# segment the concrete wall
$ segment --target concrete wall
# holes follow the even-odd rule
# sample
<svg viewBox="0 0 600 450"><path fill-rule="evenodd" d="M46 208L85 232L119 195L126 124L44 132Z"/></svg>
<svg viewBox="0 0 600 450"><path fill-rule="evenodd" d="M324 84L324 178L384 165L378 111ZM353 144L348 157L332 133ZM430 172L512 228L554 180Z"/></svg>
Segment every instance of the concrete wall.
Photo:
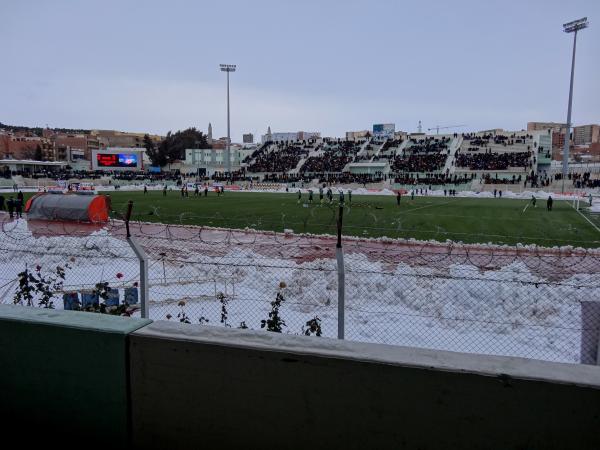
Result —
<svg viewBox="0 0 600 450"><path fill-rule="evenodd" d="M600 448L600 367L542 362L517 358L491 357L222 328L131 319L98 314L0 305L0 423L6 439L15 437L23 443L57 443L64 446L119 448L132 444L137 448L362 448L477 449Z"/></svg>
<svg viewBox="0 0 600 450"><path fill-rule="evenodd" d="M62 446L80 443L83 448L106 443L112 448L123 448L129 441L129 388L126 335L151 321L80 312L51 310L16 306L0 305L0 425L4 441L8 446L9 438L15 438L24 444L58 442Z"/></svg>
<svg viewBox="0 0 600 450"><path fill-rule="evenodd" d="M310 338L164 322L157 322L130 334L133 442L141 448L362 448L477 449L600 448L600 367L552 363L515 358L481 356L379 345L343 342L322 338Z"/></svg>

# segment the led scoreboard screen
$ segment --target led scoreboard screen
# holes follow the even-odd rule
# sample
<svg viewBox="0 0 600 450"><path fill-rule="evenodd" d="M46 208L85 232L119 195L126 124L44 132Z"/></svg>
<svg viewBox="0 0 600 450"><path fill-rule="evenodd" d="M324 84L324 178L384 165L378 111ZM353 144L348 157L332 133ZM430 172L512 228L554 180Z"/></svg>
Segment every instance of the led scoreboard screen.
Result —
<svg viewBox="0 0 600 450"><path fill-rule="evenodd" d="M98 167L137 167L138 161L138 155L134 154L117 154L97 153L97 159Z"/></svg>

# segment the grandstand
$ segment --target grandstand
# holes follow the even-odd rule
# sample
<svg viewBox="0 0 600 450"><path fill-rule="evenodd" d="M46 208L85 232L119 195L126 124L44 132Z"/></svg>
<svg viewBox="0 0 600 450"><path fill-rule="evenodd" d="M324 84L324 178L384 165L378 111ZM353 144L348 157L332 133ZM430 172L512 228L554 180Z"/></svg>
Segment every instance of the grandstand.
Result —
<svg viewBox="0 0 600 450"><path fill-rule="evenodd" d="M33 166L28 168L0 167L1 185L8 187L16 183L22 186L50 186L60 180L75 182L92 182L97 185L154 183L171 184L187 181L210 181L245 183L290 184L301 182L303 186L316 186L324 183L362 186L375 189L403 189L426 188L472 190L478 191L495 189L520 190L527 188L539 188L558 189L562 183L560 169L551 165L550 154L551 138L546 132L511 132L495 130L490 132L432 135L415 134L399 137L366 136L357 140L325 138L279 142L269 141L262 144L242 160L238 170L229 175L224 173L216 166L204 172L209 176L199 176L199 165L183 162L169 171L160 173L148 173L123 170L119 172L73 170L68 167ZM569 175L569 184L576 188L598 187L600 174L583 169Z"/></svg>
<svg viewBox="0 0 600 450"><path fill-rule="evenodd" d="M482 184L519 184L525 180L534 180L537 172L537 161L538 141L534 135L527 133L513 133L509 134L489 133L463 134L461 146L456 152L454 162L454 173L470 176L481 180Z"/></svg>

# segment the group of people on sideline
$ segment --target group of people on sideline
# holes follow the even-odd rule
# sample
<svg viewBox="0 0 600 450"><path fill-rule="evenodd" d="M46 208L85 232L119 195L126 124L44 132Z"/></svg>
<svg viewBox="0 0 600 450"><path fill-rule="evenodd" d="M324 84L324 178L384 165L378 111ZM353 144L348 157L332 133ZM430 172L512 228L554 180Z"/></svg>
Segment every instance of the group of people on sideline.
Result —
<svg viewBox="0 0 600 450"><path fill-rule="evenodd" d="M24 204L24 196L22 191L18 191L16 199L11 195L7 201L4 196L0 193L0 211L4 211L5 207L9 214L10 218L21 218L23 210Z"/></svg>

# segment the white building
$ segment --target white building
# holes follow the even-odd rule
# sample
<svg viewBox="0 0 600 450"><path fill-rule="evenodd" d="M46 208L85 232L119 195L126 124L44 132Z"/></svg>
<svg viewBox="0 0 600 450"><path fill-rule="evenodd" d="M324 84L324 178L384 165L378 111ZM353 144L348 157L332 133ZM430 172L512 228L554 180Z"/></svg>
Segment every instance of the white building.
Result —
<svg viewBox="0 0 600 450"><path fill-rule="evenodd" d="M183 170L188 171L198 171L200 168L200 173L204 173L206 176L210 176L217 172L225 172L227 167L226 160L226 149L221 149L210 148L208 149L185 149L185 161ZM241 164L247 156L251 155L257 146L253 145L241 146L233 143L230 150L231 170L236 172L241 168Z"/></svg>
<svg viewBox="0 0 600 450"><path fill-rule="evenodd" d="M293 132L281 132L271 133L269 128L269 132L261 137L261 142L264 143L270 141L279 142L301 141L306 140L317 139L321 138L321 132L307 132L303 131Z"/></svg>

